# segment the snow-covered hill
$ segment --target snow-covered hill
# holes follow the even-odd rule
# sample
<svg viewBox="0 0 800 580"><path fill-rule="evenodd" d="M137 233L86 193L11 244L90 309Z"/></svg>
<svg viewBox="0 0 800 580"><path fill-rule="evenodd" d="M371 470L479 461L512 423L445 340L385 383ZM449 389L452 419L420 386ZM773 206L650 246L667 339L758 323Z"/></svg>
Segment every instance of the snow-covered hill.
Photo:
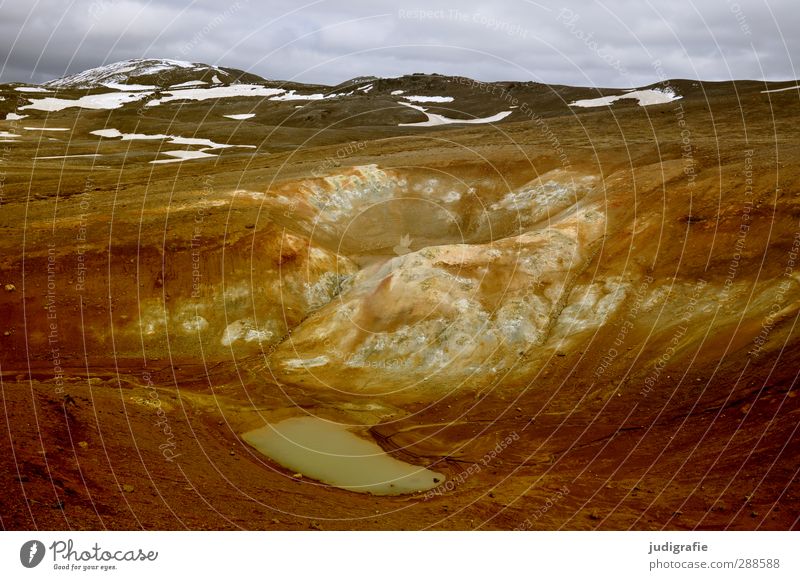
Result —
<svg viewBox="0 0 800 580"><path fill-rule="evenodd" d="M133 59L101 66L44 83L47 87L63 89L75 89L104 87L117 89L144 90L158 87L227 84L235 82L264 82L264 78L235 69L177 60L165 59Z"/></svg>

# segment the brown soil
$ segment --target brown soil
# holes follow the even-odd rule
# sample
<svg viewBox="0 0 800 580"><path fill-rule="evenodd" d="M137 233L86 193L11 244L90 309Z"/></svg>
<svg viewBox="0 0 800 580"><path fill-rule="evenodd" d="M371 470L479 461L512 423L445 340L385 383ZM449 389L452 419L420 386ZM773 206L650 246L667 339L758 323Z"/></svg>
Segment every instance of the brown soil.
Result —
<svg viewBox="0 0 800 580"><path fill-rule="evenodd" d="M623 102L607 108L572 111L561 100L593 96L587 89L517 87L543 113L545 124L512 116L506 124L423 130L398 128L396 123L420 121L412 109L384 112L391 83L353 105L317 105L333 112L296 121L294 103L194 103L157 110L142 119L134 107L96 112L69 110L24 121L71 128L69 153L103 152L98 161L32 161L32 157L64 154L65 142L26 138L3 153L0 222L0 381L4 418L0 445L0 528L13 529L799 529L800 400L797 396L799 285L795 277L800 194L796 91L762 95L759 83L679 83L684 100L645 108ZM555 302L546 337L518 352L509 350L493 377L464 378L462 363L410 391L386 393L408 375L380 364L351 374L340 364L292 374L282 367L288 358L324 354L314 332L333 321L341 298L351 296L373 332L397 332L397 321L380 317L397 298L384 286L363 297L345 288L322 307L309 303L303 290L331 271L345 278L391 259L391 244L410 229L421 248L462 242L477 245L518 234L516 221L499 217L490 235L477 226L481 210L538 176L563 167L565 155L572 171L597 176L600 184L584 198L605 216L603 236L581 242L583 261L562 275L568 290ZM384 498L352 493L296 477L244 445L237 435L266 421L306 412L370 427L369 434L397 457L444 472L451 484L438 493ZM457 231L440 224L420 199L347 230L355 215L322 231L309 193L331 175L346 175L371 164L415 183L438 175L450 187L473 187L482 203L460 201ZM153 142L99 141L88 132L104 125L122 130L190 135L237 143L268 143L256 153L228 148L216 159L155 167ZM612 312L579 328L562 326L581 289L608 280L630 283L627 296ZM469 276L484 276L478 298L488 309L503 303L508 284L475 253ZM246 319L270 333L268 340L219 342L229 324ZM503 106L460 86L469 115L493 114ZM263 108L264 126L218 122L247 104ZM209 326L188 331L184 324L199 312ZM555 215L525 227L547 231ZM301 202L287 215L278 197ZM343 143L365 144L338 158ZM737 246L743 222L749 226L745 243ZM414 316L428 307L421 293ZM356 351L364 336L342 347ZM321 172L320 159L338 159ZM650 306L637 305L637 288ZM354 123L359 115L377 125Z"/></svg>

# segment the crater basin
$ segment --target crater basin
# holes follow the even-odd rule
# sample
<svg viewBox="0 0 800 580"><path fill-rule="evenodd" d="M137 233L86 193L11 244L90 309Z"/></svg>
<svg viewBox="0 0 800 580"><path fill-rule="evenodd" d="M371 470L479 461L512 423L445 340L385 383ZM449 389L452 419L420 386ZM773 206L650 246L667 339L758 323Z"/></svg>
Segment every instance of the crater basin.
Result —
<svg viewBox="0 0 800 580"><path fill-rule="evenodd" d="M314 417L294 417L247 432L242 435L243 440L260 452L286 468L327 484L351 491L381 495L397 495L429 490L444 482L444 475L425 468L400 461L389 455L374 442L361 437L339 424Z"/></svg>

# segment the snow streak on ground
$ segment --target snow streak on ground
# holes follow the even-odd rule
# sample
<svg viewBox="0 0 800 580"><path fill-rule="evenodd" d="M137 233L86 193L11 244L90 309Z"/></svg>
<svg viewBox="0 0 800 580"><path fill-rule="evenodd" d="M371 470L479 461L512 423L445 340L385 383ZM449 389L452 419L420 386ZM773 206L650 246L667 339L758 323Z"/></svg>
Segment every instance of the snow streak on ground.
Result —
<svg viewBox="0 0 800 580"><path fill-rule="evenodd" d="M176 89L195 86L205 85L209 84L207 82L198 80L191 80L193 81L188 81L170 86L170 89Z"/></svg>
<svg viewBox="0 0 800 580"><path fill-rule="evenodd" d="M236 85L205 88L194 88L171 91L166 91L166 96L149 101L145 106L150 107L177 100L187 100L202 101L210 99L233 97L270 97L287 92L283 89L265 87L261 85L245 84L240 84Z"/></svg>
<svg viewBox="0 0 800 580"><path fill-rule="evenodd" d="M270 100L277 101L309 100L321 100L326 98L324 94L319 93L304 95L300 94L296 94L295 90L291 90L280 95L271 97ZM328 99L329 98L334 95L329 95Z"/></svg>
<svg viewBox="0 0 800 580"><path fill-rule="evenodd" d="M175 157L175 159L166 159L149 161L153 164L162 164L176 162L181 162L186 160L218 157L215 155L207 153L203 150L197 151L192 151L177 150L173 151L162 151L163 154Z"/></svg>
<svg viewBox="0 0 800 580"><path fill-rule="evenodd" d="M65 99L53 97L48 97L41 99L35 99L29 104L18 108L22 111L27 109L54 112L73 107L98 110L103 109L107 110L120 108L125 104L139 100L150 94L148 93L124 92L115 92L113 93L104 93L84 96L77 99Z"/></svg>
<svg viewBox="0 0 800 580"><path fill-rule="evenodd" d="M207 158L217 156L206 152L211 150L236 147L255 149L255 145L238 145L217 143L210 139L191 137L185 137L162 134L141 134L123 133L116 129L112 128L92 131L89 133L105 138L119 138L123 141L130 140L168 140L167 144L178 145L195 145L204 147L198 151L162 151L161 153L178 158L174 159L150 161L153 163L161 163L176 162L191 159Z"/></svg>
<svg viewBox="0 0 800 580"><path fill-rule="evenodd" d="M412 123L401 123L400 126L410 126L423 127L438 126L452 124L480 124L497 122L503 119L512 113L512 111L503 111L492 116L483 118L467 119L455 119L432 113L427 113L424 107L419 106L408 103L401 102L401 104L417 110L423 113L428 117L427 121Z"/></svg>
<svg viewBox="0 0 800 580"><path fill-rule="evenodd" d="M781 88L761 91L762 94L770 93L774 93L792 90L799 89L800 89L800 85L795 85L793 86L785 87Z"/></svg>
<svg viewBox="0 0 800 580"><path fill-rule="evenodd" d="M402 97L408 101L417 102L431 102L446 103L454 101L453 97L431 96L417 96L413 95Z"/></svg>
<svg viewBox="0 0 800 580"><path fill-rule="evenodd" d="M130 91L151 90L155 90L157 87L153 85L147 85L127 84L112 82L108 82L106 83L102 83L102 86L115 90Z"/></svg>
<svg viewBox="0 0 800 580"><path fill-rule="evenodd" d="M646 89L642 90L632 91L617 95L596 98L579 100L570 103L570 106L579 107L597 107L610 105L619 100L626 99L637 99L639 106L644 106L664 104L683 98L670 89Z"/></svg>
<svg viewBox="0 0 800 580"><path fill-rule="evenodd" d="M90 158L102 156L99 154L74 154L72 155L64 155L48 156L34 157L33 160L52 160L56 159L79 158L84 158L88 157Z"/></svg>

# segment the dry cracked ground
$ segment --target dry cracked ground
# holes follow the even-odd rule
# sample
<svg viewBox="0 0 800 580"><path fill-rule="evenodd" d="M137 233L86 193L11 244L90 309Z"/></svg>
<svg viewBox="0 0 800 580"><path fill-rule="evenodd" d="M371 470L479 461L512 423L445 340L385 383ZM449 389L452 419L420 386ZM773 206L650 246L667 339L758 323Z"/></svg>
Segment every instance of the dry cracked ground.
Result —
<svg viewBox="0 0 800 580"><path fill-rule="evenodd" d="M642 107L632 98L597 107L569 106L571 101L615 92L506 82L522 109L456 78L419 76L372 80L374 89L314 102L247 95L204 100L174 100L147 107L133 101L114 109L67 108L49 112L25 107L40 95L2 86L1 132L0 373L2 396L0 527L10 529L797 529L800 490L798 315L800 311L800 190L797 89L765 93L765 83L670 83L680 100ZM447 482L429 492L394 496L361 495L297 476L243 443L241 433L281 419L309 414L343 423L399 459L444 473ZM230 145L181 162L156 164L166 148L197 152L189 137ZM429 113L460 119L488 117L512 110L500 123L419 125ZM398 91L455 99L420 111L397 102ZM63 90L55 96L76 100L83 92Z"/></svg>

